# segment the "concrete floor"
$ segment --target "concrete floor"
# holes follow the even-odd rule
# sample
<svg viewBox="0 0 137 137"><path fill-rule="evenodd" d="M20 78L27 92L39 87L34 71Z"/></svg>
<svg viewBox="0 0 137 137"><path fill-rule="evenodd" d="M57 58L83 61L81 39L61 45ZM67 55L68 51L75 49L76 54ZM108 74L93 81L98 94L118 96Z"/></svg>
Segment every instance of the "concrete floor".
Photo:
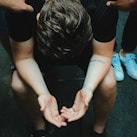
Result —
<svg viewBox="0 0 137 137"><path fill-rule="evenodd" d="M0 137L28 137L30 132L29 129L30 125L29 121L18 107L14 99L10 86L11 79L10 70L10 62L9 58L7 54L3 48L1 44L0 46L0 93ZM125 71L125 77L124 81L120 82L118 82L117 87L118 91L117 92L117 99L115 105L111 114L108 120L108 121L106 129L107 133L107 137L137 137L137 98L136 100L137 94L137 81L134 80L129 77ZM61 81L51 81L56 85L54 88L59 91L61 92L66 91L63 95L65 96L64 99L71 95L73 93L74 96L76 90L81 87L84 78L81 72L78 67L72 66L66 66L63 68L58 68L63 77L64 76L65 76L65 80ZM68 128L63 128L59 130L54 127L52 127L55 133L56 137L71 137L75 136L76 137L80 136L87 137L92 123L93 118L92 103L91 106L87 112L83 119L76 122L71 123ZM118 23L117 34L117 42L118 44L117 51L119 51L123 27L128 13L124 12L120 12L120 18ZM73 96L69 98L69 105L73 99ZM49 84L49 85L52 89L54 87L53 86ZM137 55L137 51L135 51L136 56ZM58 74L54 71L56 75L60 75ZM64 75L67 73L69 75ZM62 102L59 103L63 103L63 100ZM61 93L56 93L59 94Z"/></svg>

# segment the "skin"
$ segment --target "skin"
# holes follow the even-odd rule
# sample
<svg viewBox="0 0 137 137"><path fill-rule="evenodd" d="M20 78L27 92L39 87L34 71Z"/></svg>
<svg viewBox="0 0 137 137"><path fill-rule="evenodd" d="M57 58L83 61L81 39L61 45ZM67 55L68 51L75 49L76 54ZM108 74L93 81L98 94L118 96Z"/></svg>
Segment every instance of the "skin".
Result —
<svg viewBox="0 0 137 137"><path fill-rule="evenodd" d="M94 126L94 130L99 133L102 133L105 127L105 124L109 114L115 101L115 85L109 84L107 83L109 82L115 83L115 80L111 65L111 60L114 46L115 38L111 41L102 43L94 39L92 44L93 48L93 55L89 63L88 69L84 83L82 88L78 91L73 104L71 108L64 107L60 110L61 114L59 113L58 108L57 102L55 97L51 95L44 80L38 65L34 59L33 54L34 40L32 36L29 40L22 42L17 42L10 38L11 48L12 46L13 59L16 66L17 71L14 71L12 79L12 86L17 94L17 98L20 102L26 111L30 116L33 122L36 129L45 129L44 122L41 117L40 112L41 111L46 120L58 127L67 126L66 120L69 122L74 121L83 117L87 110L90 102L92 99L94 93L95 95L96 108L100 108L100 110L95 109L97 116L95 120ZM105 84L113 86L111 88L106 88ZM22 94L26 93L25 99L22 99ZM97 88L100 92L95 92ZM32 96L33 95L35 96L35 101ZM18 81L20 84L19 86ZM40 110L39 107L37 107L40 106ZM31 107L31 112L30 110Z"/></svg>
<svg viewBox="0 0 137 137"><path fill-rule="evenodd" d="M133 10L137 10L137 0L117 0L113 1L109 1L105 4L110 7L117 8L124 11Z"/></svg>
<svg viewBox="0 0 137 137"><path fill-rule="evenodd" d="M25 0L0 0L0 7L3 8L14 11L19 12L25 11L28 12L32 12L33 11L33 7L25 3Z"/></svg>
<svg viewBox="0 0 137 137"><path fill-rule="evenodd" d="M31 88L33 94L36 94L37 96L36 102L32 102L33 106L37 102L40 107L40 110L45 118L46 119L51 123L58 127L65 126L68 124L65 122L66 118L69 122L74 121L82 117L86 112L87 111L89 102L92 100L93 94L98 86L99 87L100 87L105 84L103 84L102 80L106 79L106 73L108 77L108 75L111 68L111 58L113 51L114 40L111 41L107 43L101 43L95 40L93 40L94 53L89 64L88 70L85 81L81 90L79 90L76 96L73 106L70 108L63 107L61 111L61 116L59 113L56 99L50 93L43 78L39 68L33 57L33 38L30 39L24 42L15 42L14 40L10 39L10 40L12 47L13 55L15 64L17 68L17 72L15 71L13 75L13 80L11 81L14 81L16 85L20 85L16 82L20 81L24 83L23 87L26 87L25 92L29 93ZM103 131L108 114L109 114L112 107L115 99L115 95L114 95L109 104L111 104L107 112L107 114L105 114L105 121L103 116L101 124L101 126L103 122L103 126L98 130L97 131L103 132ZM37 119L35 117L35 109L28 112L33 114L31 114L35 122L37 122ZM27 103L26 105L28 110L30 109L28 101L23 101ZM115 75L113 75L109 78L113 79ZM95 127L99 127L100 124L96 124L97 126ZM32 99L28 99L30 103ZM39 125L38 129L42 128ZM15 82L15 77L17 77L17 79ZM106 91L104 87L105 93ZM18 91L22 91L20 90L18 89ZM99 88L102 89L103 91L103 88ZM110 91L112 90L107 89ZM101 82L102 84L99 83ZM23 102L21 103L24 104Z"/></svg>
<svg viewBox="0 0 137 137"><path fill-rule="evenodd" d="M45 118L46 119L51 123L58 127L65 126L66 126L66 123L61 120L65 120L59 115L57 103L56 99L51 95L44 81L43 77L37 64L33 57L33 51L34 41L33 37L28 40L24 42L17 42L11 39L10 40L11 45L12 47L13 55L13 59L15 64L18 71L19 72L15 74L17 75L19 74L20 76L15 76L19 78L21 76L21 77L26 84L27 82L27 86L33 90L34 92L32 93L36 93L38 97L38 101L40 106L40 110L43 114ZM24 67L27 66L29 67Z"/></svg>
<svg viewBox="0 0 137 137"><path fill-rule="evenodd" d="M103 43L99 42L94 39L93 42L93 55L89 64L88 69L88 70L84 84L82 88L77 94L73 105L71 108L63 107L62 108L61 113L62 111L62 116L66 118L69 122L77 120L81 118L86 112L88 108L89 102L91 101L96 88L97 88L100 82L102 81L109 70L111 66L111 57L113 53L113 45L115 40L113 40L107 43Z"/></svg>

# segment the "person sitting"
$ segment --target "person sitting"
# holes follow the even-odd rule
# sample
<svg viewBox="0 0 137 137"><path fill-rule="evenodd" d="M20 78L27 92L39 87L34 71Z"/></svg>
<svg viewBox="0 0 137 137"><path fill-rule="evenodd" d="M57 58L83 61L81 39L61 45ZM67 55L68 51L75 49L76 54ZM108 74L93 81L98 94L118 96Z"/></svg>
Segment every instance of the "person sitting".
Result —
<svg viewBox="0 0 137 137"><path fill-rule="evenodd" d="M30 118L34 128L33 137L39 137L46 136L45 134L46 126L43 117L52 124L58 127L67 126L67 121L71 123L72 119L67 118L63 107L60 114L56 98L51 93L43 77L43 71L46 80L46 72L58 62L66 63L67 60L72 61L80 65L86 74L85 81L81 90L77 94L73 109L77 105L79 113L74 113L76 114L73 120L81 118L85 113L88 108L88 105L94 94L95 119L92 130L95 135L103 136L104 134L106 122L115 102L116 94L116 81L114 75L113 69L111 66L111 60L115 41L117 17L117 10L106 8L106 1L102 0L89 1L67 0L52 0L30 1L28 0L29 4L34 8L34 12L30 13L22 12L23 13L18 13L7 11L7 22L9 30L10 42L12 48L14 61L16 68L13 73L12 78L12 86L16 99ZM82 52L86 51L87 57L87 63L82 63ZM89 47L93 49L93 54ZM87 45L89 40L90 46ZM37 20L35 19L37 14ZM93 29L93 35L92 32L92 27ZM79 107L77 103L79 103Z"/></svg>

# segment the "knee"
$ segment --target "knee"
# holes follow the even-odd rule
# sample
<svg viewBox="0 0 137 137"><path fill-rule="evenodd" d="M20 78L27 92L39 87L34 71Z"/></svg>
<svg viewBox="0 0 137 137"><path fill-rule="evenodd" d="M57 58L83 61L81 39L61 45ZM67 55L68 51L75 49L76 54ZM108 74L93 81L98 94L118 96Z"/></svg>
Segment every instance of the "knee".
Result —
<svg viewBox="0 0 137 137"><path fill-rule="evenodd" d="M108 75L102 82L99 88L100 94L106 99L108 99L116 97L116 90L117 84L114 76L109 77Z"/></svg>
<svg viewBox="0 0 137 137"><path fill-rule="evenodd" d="M27 92L26 87L24 83L19 76L17 72L18 71L14 71L12 77L11 88L12 88L14 93L19 94L26 94L26 90Z"/></svg>
<svg viewBox="0 0 137 137"><path fill-rule="evenodd" d="M116 81L114 77L108 77L104 79L103 84L104 85L102 85L104 90L107 91L108 90L109 91L113 91L116 87L117 83L116 85Z"/></svg>

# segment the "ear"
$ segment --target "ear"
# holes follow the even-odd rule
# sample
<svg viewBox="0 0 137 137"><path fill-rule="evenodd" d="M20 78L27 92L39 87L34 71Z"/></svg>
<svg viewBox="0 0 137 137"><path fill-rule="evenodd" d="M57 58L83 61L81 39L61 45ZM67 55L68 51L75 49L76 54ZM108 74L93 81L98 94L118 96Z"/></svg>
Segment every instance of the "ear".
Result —
<svg viewBox="0 0 137 137"><path fill-rule="evenodd" d="M38 21L40 16L40 12L39 12L36 17L37 22Z"/></svg>

